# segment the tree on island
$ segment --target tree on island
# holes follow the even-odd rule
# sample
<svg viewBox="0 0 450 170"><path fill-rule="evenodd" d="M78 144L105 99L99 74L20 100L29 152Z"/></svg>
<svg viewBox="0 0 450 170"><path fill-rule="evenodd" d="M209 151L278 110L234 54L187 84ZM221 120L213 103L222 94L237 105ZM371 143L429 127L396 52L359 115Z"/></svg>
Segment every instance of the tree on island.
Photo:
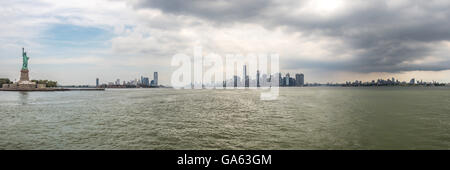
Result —
<svg viewBox="0 0 450 170"><path fill-rule="evenodd" d="M12 82L7 78L0 78L0 88L1 88L3 84L9 84Z"/></svg>
<svg viewBox="0 0 450 170"><path fill-rule="evenodd" d="M42 80L31 80L32 82L36 82L38 84L46 84L46 87L57 87L57 81Z"/></svg>

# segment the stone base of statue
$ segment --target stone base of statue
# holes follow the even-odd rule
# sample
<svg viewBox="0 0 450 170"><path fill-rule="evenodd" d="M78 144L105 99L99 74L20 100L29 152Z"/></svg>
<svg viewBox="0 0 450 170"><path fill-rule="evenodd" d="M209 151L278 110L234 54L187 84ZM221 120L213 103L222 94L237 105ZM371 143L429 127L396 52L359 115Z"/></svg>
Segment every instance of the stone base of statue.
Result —
<svg viewBox="0 0 450 170"><path fill-rule="evenodd" d="M21 72L21 74L19 82L17 82L17 88L22 89L30 89L37 88L37 84L38 83L29 81L29 70L22 69Z"/></svg>
<svg viewBox="0 0 450 170"><path fill-rule="evenodd" d="M29 81L29 70L22 69L21 72L21 74L19 82L24 81L24 82Z"/></svg>

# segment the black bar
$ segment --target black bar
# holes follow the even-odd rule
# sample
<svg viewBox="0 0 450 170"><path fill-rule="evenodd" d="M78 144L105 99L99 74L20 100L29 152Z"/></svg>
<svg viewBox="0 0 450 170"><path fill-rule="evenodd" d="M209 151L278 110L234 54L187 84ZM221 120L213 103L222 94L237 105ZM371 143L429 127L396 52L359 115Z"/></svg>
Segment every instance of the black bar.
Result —
<svg viewBox="0 0 450 170"><path fill-rule="evenodd" d="M441 165L447 166L450 151L352 151L323 151L319 150L315 151L308 150L294 151L265 150L233 151L207 151L173 150L164 151L156 150L150 151L0 151L1 162L8 164L9 162L15 166L27 166L32 165L38 167L59 167L63 165L75 168L103 168L108 167L132 169L153 169L156 167L182 169L270 169L278 169L284 167L288 167L296 169L304 169L308 167L322 168L331 167L335 168L358 167L365 169L369 167L374 168L398 167L403 168L409 166L424 166L431 167ZM180 164L180 158L197 157L198 164ZM200 157L211 157L209 164L200 164ZM249 165L247 160L248 156L255 159ZM261 164L262 155L265 155L265 163ZM244 157L245 161L239 160L239 156ZM231 161L234 155L237 161ZM260 164L254 164L259 158ZM24 163L16 164L17 160ZM267 161L270 154L270 162Z"/></svg>

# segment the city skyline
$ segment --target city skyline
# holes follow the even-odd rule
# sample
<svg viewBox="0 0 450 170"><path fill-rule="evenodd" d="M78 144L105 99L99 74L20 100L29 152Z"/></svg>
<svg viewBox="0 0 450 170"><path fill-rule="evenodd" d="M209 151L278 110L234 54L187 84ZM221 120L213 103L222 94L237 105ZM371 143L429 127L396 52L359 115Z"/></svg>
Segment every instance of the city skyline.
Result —
<svg viewBox="0 0 450 170"><path fill-rule="evenodd" d="M31 57L30 75L37 79L55 80L64 85L94 85L96 77L105 82L115 82L119 77L123 80L131 80L142 75L151 76L154 71L159 71L159 84L170 85L170 76L176 68L170 65L171 57L178 53L192 53L193 46L202 46L205 54L216 53L222 55L229 53L280 53L280 73L302 73L309 76L307 82L324 84L329 82L344 83L351 80L370 81L382 78L395 77L403 81L408 81L412 78L429 82L436 81L444 83L450 83L450 46L449 13L450 1L354 1L338 0L329 2L321 0L291 1L252 1L228 3L227 2L201 1L184 4L180 1L168 2L155 0L117 1L100 0L96 1L50 1L46 0L26 1L5 0L0 3L1 19L4 21L0 28L0 78L8 78L13 81L18 79L20 73L16 71L21 62L20 49L25 46Z"/></svg>
<svg viewBox="0 0 450 170"><path fill-rule="evenodd" d="M151 79L148 77L142 76L138 79L139 78L132 79L128 81L125 81L125 79L122 83L120 78L117 78L115 82L107 81L102 82L101 83L100 78L96 78L95 83L96 85L94 86L98 87L102 86L106 87L119 86L128 87L132 86L137 87L152 87L165 86L163 85L158 83L158 72L154 72L153 75L153 79ZM90 85L88 84L87 84L88 86Z"/></svg>
<svg viewBox="0 0 450 170"><path fill-rule="evenodd" d="M321 85L330 86L404 86L411 85L434 86L444 86L449 83L438 82L433 80L429 82L412 78L408 81L396 79L395 77L385 79L379 78L375 80L367 81L356 80L352 82L353 81L345 81L344 83L338 82L329 82L325 83L309 82L305 81L305 75L302 73L295 73L295 77L290 77L290 73L286 73L284 74L280 72L273 74L260 74L260 70L257 70L254 76L248 74L247 70L247 66L245 63L242 67L242 71L243 75L241 77L236 74L230 79L227 80L210 82L210 83L202 81L201 87L210 86L218 88L225 87L271 87L271 78L278 78L279 87L300 86L323 86ZM99 83L99 78L96 78L95 82L97 87L101 86L108 87L112 87L116 86L121 87L131 87L129 86L138 87L148 87L165 86L158 83L158 72L154 72L153 76L153 80L150 81L149 77L145 77L143 76L139 79L135 78L134 80L120 82L120 79L118 79L114 82L107 82ZM191 82L191 87L198 83L195 83L193 79Z"/></svg>

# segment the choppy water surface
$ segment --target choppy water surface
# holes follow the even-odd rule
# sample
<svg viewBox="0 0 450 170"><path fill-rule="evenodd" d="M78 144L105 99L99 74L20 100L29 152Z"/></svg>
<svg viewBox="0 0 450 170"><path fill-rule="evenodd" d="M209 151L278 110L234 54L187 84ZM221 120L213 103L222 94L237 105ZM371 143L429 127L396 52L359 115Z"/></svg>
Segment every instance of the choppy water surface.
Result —
<svg viewBox="0 0 450 170"><path fill-rule="evenodd" d="M259 91L251 90L184 90L162 89L124 89L100 91L46 92L0 92L0 149L450 149L450 88L281 88L279 100L273 101L259 101Z"/></svg>

